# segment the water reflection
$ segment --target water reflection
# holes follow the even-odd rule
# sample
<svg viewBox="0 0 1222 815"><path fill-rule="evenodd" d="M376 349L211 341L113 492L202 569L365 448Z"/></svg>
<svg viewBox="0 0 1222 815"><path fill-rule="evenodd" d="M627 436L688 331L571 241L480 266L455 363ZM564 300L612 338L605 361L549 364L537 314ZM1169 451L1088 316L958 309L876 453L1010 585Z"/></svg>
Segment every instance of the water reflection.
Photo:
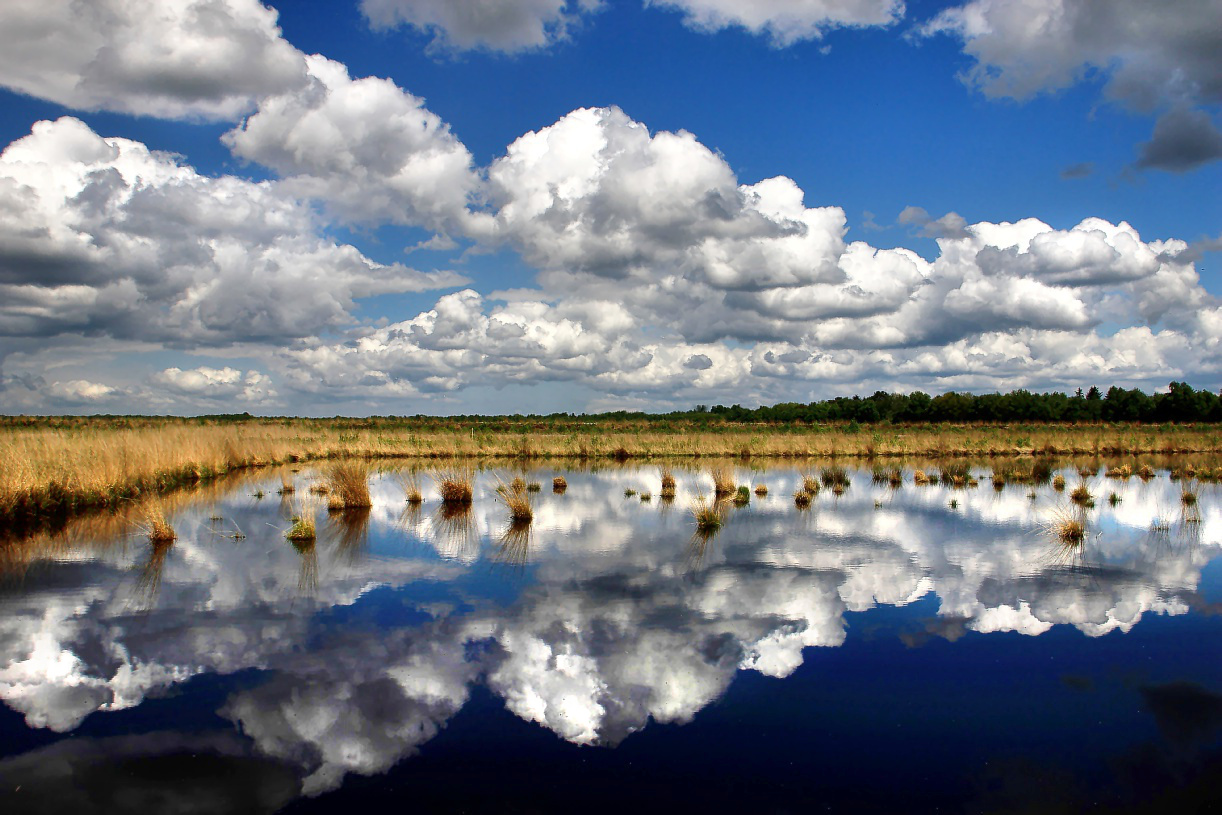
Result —
<svg viewBox="0 0 1222 815"><path fill-rule="evenodd" d="M792 676L815 647L836 648L850 636L852 614L932 602L934 617L899 624L894 635L910 647L1000 631L1035 636L1066 625L1092 638L1133 629L1147 614L1184 615L1209 605L1201 593L1204 567L1218 555L1222 517L1213 485L1197 485L1198 501L1186 504L1180 486L1165 477L1120 479L1062 470L1069 483L1118 500L1076 505L1050 485L1057 473L1014 470L989 484L986 467L947 466L913 489L913 471L823 468L824 489L803 490L812 469L798 466L756 471L737 464L728 476L740 484L767 483L768 494L714 505L721 525L695 530L690 508L697 495L713 493L710 467L667 470L674 483L660 482L658 468L480 473L471 504L407 501L414 479L379 473L371 481L373 508L326 514L315 542L290 544L283 536L295 504L250 500L253 490L270 493L280 481L247 483L172 507L178 542L161 548L133 540L120 521L85 520L77 532L34 540L0 560L9 579L0 591L0 698L32 728L71 733L89 716L136 707L194 678L258 670L262 680L229 692L213 712L241 728L243 749L278 768L290 767L306 796L337 788L348 773L376 774L419 752L463 707L477 683L496 695L508 710L574 744L614 745L653 722L683 724L720 698L742 671L778 678ZM530 483L564 476L565 489L534 494L534 522L508 523L494 490L515 475ZM1068 540L1054 528L1060 518L1080 522L1084 533ZM625 490L663 492L666 498L645 503ZM27 766L18 755L0 773L7 778ZM809 508L795 507L794 494L809 495Z"/></svg>

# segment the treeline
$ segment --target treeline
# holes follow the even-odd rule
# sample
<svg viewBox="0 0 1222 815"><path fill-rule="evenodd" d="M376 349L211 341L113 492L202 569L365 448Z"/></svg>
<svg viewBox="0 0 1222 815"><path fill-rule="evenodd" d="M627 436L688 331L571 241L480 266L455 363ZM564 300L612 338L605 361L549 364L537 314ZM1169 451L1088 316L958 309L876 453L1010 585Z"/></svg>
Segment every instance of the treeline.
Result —
<svg viewBox="0 0 1222 815"><path fill-rule="evenodd" d="M908 394L896 394L879 391L868 397L839 397L807 404L785 403L753 409L736 406L699 406L685 415L706 415L733 422L856 422L860 423L993 422L1036 422L1073 423L1092 422L1189 423L1222 421L1222 397L1208 390L1195 390L1187 383L1171 382L1167 393L1148 394L1138 389L1127 390L1113 385L1104 394L1097 386L1071 395L1059 392L1041 393L1019 390L1004 393L978 394L950 392L934 397L919 391Z"/></svg>
<svg viewBox="0 0 1222 815"><path fill-rule="evenodd" d="M839 397L807 403L790 402L756 408L699 405L690 410L659 413L620 411L595 414L560 413L517 415L434 415L307 418L253 416L249 413L204 415L195 417L151 416L0 416L0 427L34 426L60 428L87 427L136 428L168 423L188 423L204 425L255 424L359 430L374 429L459 430L468 428L494 431L517 432L595 425L602 429L620 429L644 425L660 429L758 423L793 426L825 423L894 424L957 423L1090 423L1094 422L1171 423L1214 423L1222 421L1222 397L1207 390L1197 390L1183 382L1171 382L1167 393L1149 393L1112 386L1104 393L1097 386L1071 394L1059 392L1035 393L1025 390L986 394L950 392L934 396L919 391L907 394L879 391L870 396Z"/></svg>

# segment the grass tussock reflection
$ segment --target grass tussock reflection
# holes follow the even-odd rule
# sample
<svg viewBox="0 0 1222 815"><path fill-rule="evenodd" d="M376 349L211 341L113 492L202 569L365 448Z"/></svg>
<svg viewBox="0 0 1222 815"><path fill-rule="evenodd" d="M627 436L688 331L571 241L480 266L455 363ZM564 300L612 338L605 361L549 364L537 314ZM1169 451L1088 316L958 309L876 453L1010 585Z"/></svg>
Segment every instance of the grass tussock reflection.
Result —
<svg viewBox="0 0 1222 815"><path fill-rule="evenodd" d="M438 551L444 556L466 560L471 558L479 550L479 537L470 503L442 502L433 517L433 524L437 537Z"/></svg>
<svg viewBox="0 0 1222 815"><path fill-rule="evenodd" d="M368 536L371 513L370 508L353 508L330 514L328 518L328 538L334 541L337 554L349 563L356 563L363 559L368 546Z"/></svg>
<svg viewBox="0 0 1222 815"><path fill-rule="evenodd" d="M299 594L303 596L314 596L317 592L319 581L319 567L315 539L307 539L291 540L293 547L300 556L301 560L299 569L297 589Z"/></svg>
<svg viewBox="0 0 1222 815"><path fill-rule="evenodd" d="M493 557L493 561L514 571L522 571L528 562L530 550L533 539L532 524L528 521L515 521L511 520L498 539L499 546Z"/></svg>
<svg viewBox="0 0 1222 815"><path fill-rule="evenodd" d="M137 575L133 597L134 605L143 610L148 610L155 605L161 586L165 563L174 545L174 539L150 541L147 555L136 567Z"/></svg>

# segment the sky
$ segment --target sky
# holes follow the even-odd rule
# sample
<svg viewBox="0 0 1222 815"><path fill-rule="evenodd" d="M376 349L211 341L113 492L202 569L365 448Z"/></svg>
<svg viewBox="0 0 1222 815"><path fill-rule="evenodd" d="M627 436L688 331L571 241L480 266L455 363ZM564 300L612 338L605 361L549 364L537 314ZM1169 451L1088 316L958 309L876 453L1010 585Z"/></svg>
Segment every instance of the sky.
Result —
<svg viewBox="0 0 1222 815"><path fill-rule="evenodd" d="M1174 380L1218 390L1222 372L1222 6L1213 0L497 0L8 0L0 6L0 310L0 412L312 415L535 413L688 408L696 404L766 404L886 391L1072 390L1097 384L1161 390Z"/></svg>

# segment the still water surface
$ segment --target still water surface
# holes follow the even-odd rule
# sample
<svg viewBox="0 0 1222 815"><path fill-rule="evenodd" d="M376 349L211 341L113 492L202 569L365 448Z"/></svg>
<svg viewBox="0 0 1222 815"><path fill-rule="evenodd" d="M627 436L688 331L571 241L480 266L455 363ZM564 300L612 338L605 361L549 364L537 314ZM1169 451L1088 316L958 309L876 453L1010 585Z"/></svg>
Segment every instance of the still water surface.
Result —
<svg viewBox="0 0 1222 815"><path fill-rule="evenodd" d="M524 476L542 482L532 526L512 530L494 488L519 472L480 472L471 513L442 513L425 477L425 505L409 508L397 473L372 475L373 511L320 516L317 543L294 547L283 535L319 473L296 473L297 494L277 497L279 478L241 483L181 503L171 516L180 538L170 547L85 525L68 539L43 541L0 565L0 812L325 812L367 806L434 812L581 810L807 812L1207 811L1219 805L1222 737L1222 499L1216 486L1197 485L1198 506L1182 504L1185 481L1085 478L1096 499L1081 546L1063 546L1046 526L1077 511L1051 486L993 489L984 478L975 490L906 484L895 490L856 470L843 496L824 489L806 512L793 505L801 474L794 466L737 470L738 481L770 488L743 507L725 507L725 524L715 536L695 535L690 503L713 486L707 472L677 470L678 498L662 502L657 467L532 471ZM556 474L567 477L567 492L550 492ZM649 502L624 490L652 491ZM1083 478L1066 469L1070 489Z"/></svg>

